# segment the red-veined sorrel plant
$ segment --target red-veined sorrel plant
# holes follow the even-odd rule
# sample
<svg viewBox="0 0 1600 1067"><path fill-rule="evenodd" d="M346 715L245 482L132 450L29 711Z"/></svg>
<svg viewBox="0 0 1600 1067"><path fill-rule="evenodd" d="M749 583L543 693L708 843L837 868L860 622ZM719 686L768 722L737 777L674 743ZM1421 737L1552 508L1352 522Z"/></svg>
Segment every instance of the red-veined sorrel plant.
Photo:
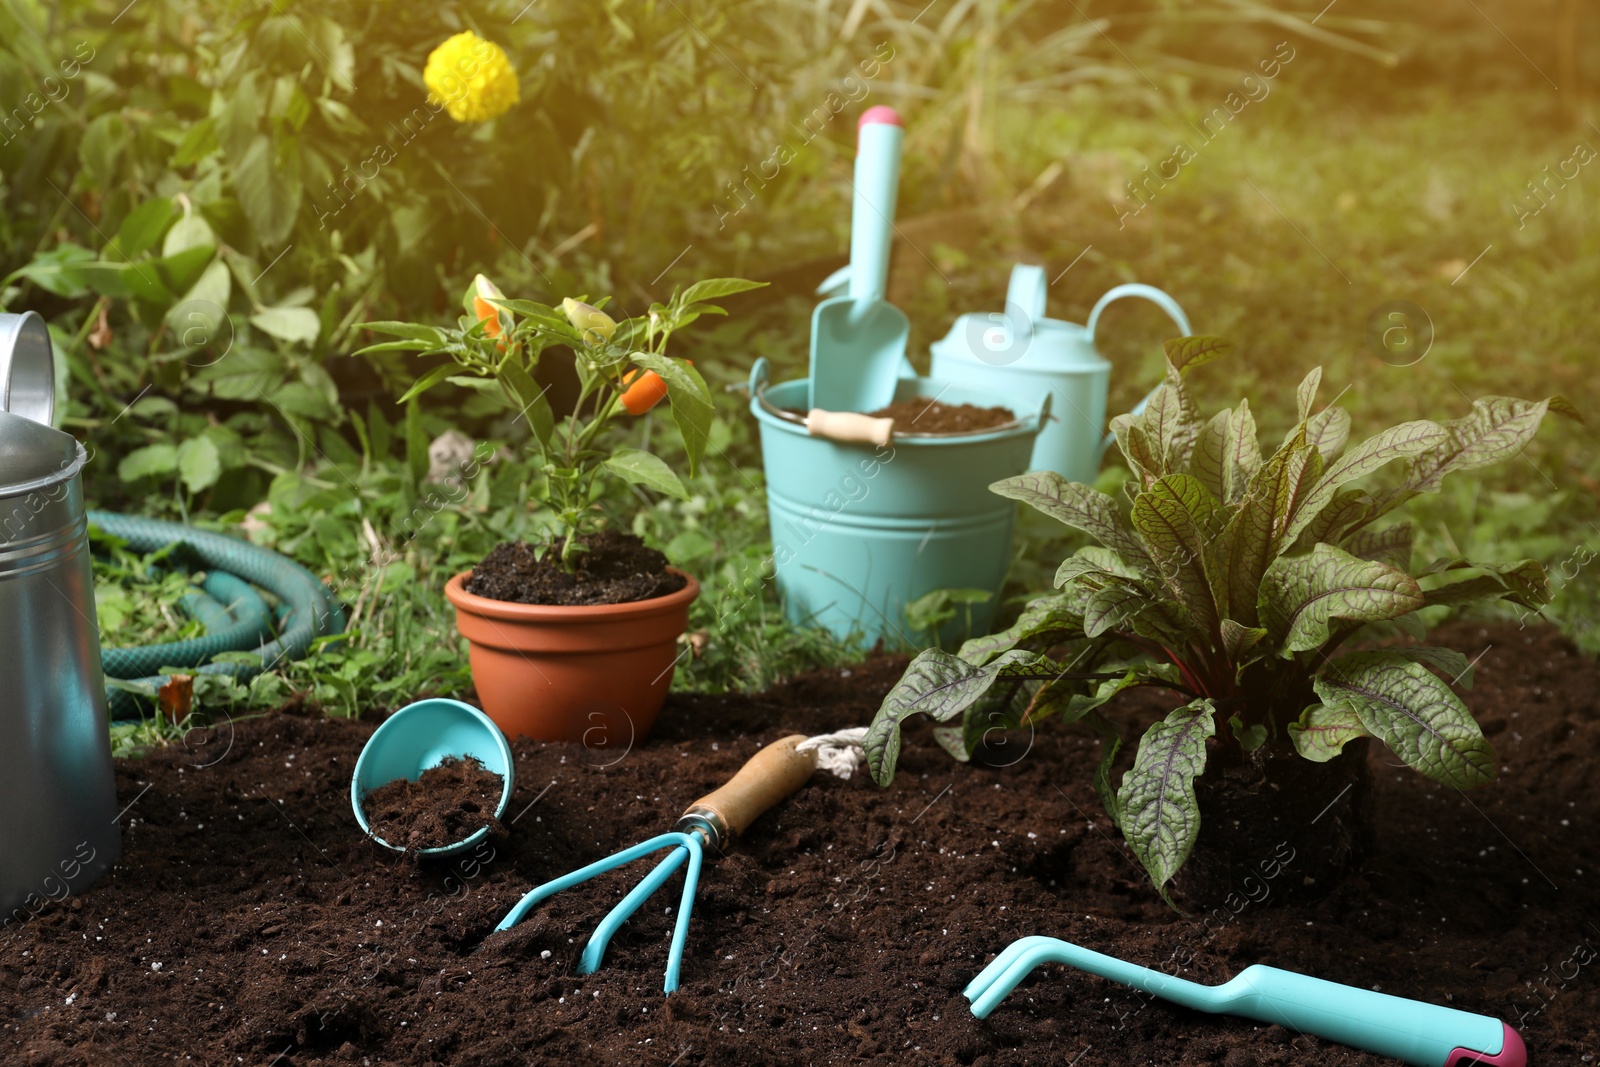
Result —
<svg viewBox="0 0 1600 1067"><path fill-rule="evenodd" d="M659 456L637 448L605 448L601 433L617 417L642 415L667 397L693 475L707 443L714 411L708 386L689 361L664 354L672 334L706 314L726 314L710 301L765 285L740 279L707 279L675 293L667 303L653 303L645 315L616 322L602 308L568 297L558 309L533 301L507 298L480 274L462 300L466 311L455 328L389 321L363 323L364 328L400 339L367 346L359 354L401 351L450 357L416 381L401 399L404 404L443 381L472 386L487 383L529 421L532 447L543 462L544 483L535 489L557 518L550 542L560 544L562 564L572 570L584 541L604 520L595 505L602 492L602 474L684 499L688 495L679 477ZM541 359L552 349L570 352L581 389L572 413L558 420L535 376Z"/></svg>
<svg viewBox="0 0 1600 1067"><path fill-rule="evenodd" d="M1202 422L1183 374L1225 353L1230 344L1218 338L1193 337L1167 342L1167 377L1141 414L1115 418L1112 431L1132 472L1124 502L1048 471L996 482L993 491L1027 503L1095 540L1060 564L1055 593L1033 600L1010 630L966 642L955 656L933 648L917 656L880 708L865 743L870 769L880 785L893 777L904 719L922 713L940 721L939 743L966 759L987 731L1046 719L1087 720L1110 742L1094 781L1106 808L1162 893L1194 848L1201 820L1193 784L1210 760L1237 761L1263 746L1291 747L1309 761L1328 762L1352 739L1372 735L1421 772L1456 787L1478 786L1496 777L1496 755L1451 684L1471 684L1471 666L1457 651L1416 646L1337 653L1341 646L1404 633L1422 637L1421 608L1499 599L1535 608L1549 600L1544 567L1531 559L1503 566L1447 557L1412 572L1410 523L1373 524L1412 497L1437 491L1445 474L1488 466L1514 456L1533 436L1547 411L1577 415L1563 399L1480 398L1467 416L1449 422L1409 421L1347 448L1350 414L1332 405L1312 413L1322 370L1313 370L1298 387L1298 420L1278 449L1263 458L1248 401ZM1143 685L1171 688L1188 701L1144 733L1133 765L1114 790L1109 777L1121 734L1097 709L1123 688ZM1407 463L1399 483L1381 489L1349 485L1401 459Z"/></svg>

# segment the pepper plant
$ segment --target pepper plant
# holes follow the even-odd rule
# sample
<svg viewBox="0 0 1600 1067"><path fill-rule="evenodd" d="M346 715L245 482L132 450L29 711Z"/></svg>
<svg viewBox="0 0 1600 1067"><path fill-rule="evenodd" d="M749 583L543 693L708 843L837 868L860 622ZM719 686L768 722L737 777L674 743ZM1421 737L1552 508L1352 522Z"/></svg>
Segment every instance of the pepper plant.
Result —
<svg viewBox="0 0 1600 1067"><path fill-rule="evenodd" d="M1094 782L1108 813L1163 894L1194 846L1201 824L1194 783L1210 764L1243 763L1259 750L1277 748L1320 763L1335 758L1353 738L1376 736L1412 767L1444 783L1466 789L1496 777L1497 757L1452 685L1471 685L1472 667L1457 651L1378 640L1423 636L1422 609L1498 599L1536 609L1550 598L1544 567L1532 559L1503 565L1444 557L1413 571L1411 523L1375 524L1409 499L1437 491L1446 474L1482 468L1517 455L1550 411L1577 416L1564 399L1482 398L1459 420L1404 422L1349 447L1350 415L1334 405L1313 412L1322 370L1316 368L1298 385L1298 419L1277 449L1263 456L1248 400L1202 421L1184 374L1228 351L1228 341L1192 336L1166 343L1166 378L1141 413L1113 419L1113 432L1133 475L1121 500L1048 471L998 481L992 491L1022 501L1093 539L1059 566L1055 592L1031 601L1010 630L967 641L955 655L933 648L919 654L881 705L865 741L870 770L881 785L892 780L907 717L931 715L941 745L965 760L989 730L1055 719L1088 721L1108 742ZM1118 788L1110 781L1122 734L1098 709L1117 693L1132 686L1158 686L1178 693L1185 702L1147 730ZM1406 464L1396 484L1365 489L1351 484L1399 460Z"/></svg>
<svg viewBox="0 0 1600 1067"><path fill-rule="evenodd" d="M595 506L604 489L603 478L611 477L684 499L688 495L676 472L660 457L639 448L608 446L602 433L619 416L644 414L669 395L672 417L681 436L691 477L695 472L709 437L713 415L711 392L690 361L664 354L672 334L704 315L727 313L711 301L766 284L728 278L704 280L674 294L667 303L653 303L645 315L617 322L599 306L569 297L557 308L532 301L507 298L490 280L479 274L463 298L465 313L454 328L390 321L364 323L363 327L398 339L368 346L356 354L410 352L449 359L420 377L401 398L415 419L416 397L443 382L495 392L527 419L544 478L536 491L556 517L550 548L558 546L563 567L573 571L586 538L598 529L604 518ZM535 376L545 354L563 350L570 354L580 387L572 412L558 418Z"/></svg>

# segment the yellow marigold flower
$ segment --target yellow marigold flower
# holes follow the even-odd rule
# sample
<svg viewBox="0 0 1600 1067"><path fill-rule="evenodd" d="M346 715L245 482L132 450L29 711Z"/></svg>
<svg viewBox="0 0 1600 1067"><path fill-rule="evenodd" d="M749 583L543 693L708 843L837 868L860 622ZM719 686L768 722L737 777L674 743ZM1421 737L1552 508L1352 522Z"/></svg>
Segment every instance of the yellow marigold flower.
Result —
<svg viewBox="0 0 1600 1067"><path fill-rule="evenodd" d="M430 53L424 72L424 81L432 97L444 105L453 119L459 122L484 122L503 114L520 99L520 90L516 74L502 48L467 30L447 39Z"/></svg>

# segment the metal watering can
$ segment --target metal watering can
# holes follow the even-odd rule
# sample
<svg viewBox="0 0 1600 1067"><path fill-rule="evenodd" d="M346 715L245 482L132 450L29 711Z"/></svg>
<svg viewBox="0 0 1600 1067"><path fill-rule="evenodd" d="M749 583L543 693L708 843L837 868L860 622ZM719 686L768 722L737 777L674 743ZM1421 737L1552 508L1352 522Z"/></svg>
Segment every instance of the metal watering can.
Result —
<svg viewBox="0 0 1600 1067"><path fill-rule="evenodd" d="M1005 395L1016 404L1035 404L1042 394L1051 394L1054 419L1041 430L1035 442L1030 470L1054 470L1073 482L1092 483L1110 438L1106 433L1106 412L1111 365L1094 347L1099 316L1110 303L1126 297L1141 297L1163 309L1184 337L1192 333L1186 314L1171 296L1147 284L1125 284L1112 288L1096 302L1084 326L1045 317L1047 283L1043 267L1018 263L1012 270L1004 313L973 313L960 316L947 335L932 345L931 378Z"/></svg>
<svg viewBox="0 0 1600 1067"><path fill-rule="evenodd" d="M52 342L42 317L33 313L0 315L0 676L6 691L0 710L0 818L5 828L0 854L0 926L26 921L47 905L91 884L121 856L121 840L80 472L89 458L84 446L52 426L55 381Z"/></svg>

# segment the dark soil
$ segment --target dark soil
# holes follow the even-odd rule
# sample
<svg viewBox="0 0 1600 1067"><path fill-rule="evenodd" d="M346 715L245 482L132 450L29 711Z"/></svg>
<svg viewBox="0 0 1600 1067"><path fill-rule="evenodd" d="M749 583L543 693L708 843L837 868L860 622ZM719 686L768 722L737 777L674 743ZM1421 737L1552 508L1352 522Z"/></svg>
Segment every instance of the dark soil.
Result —
<svg viewBox="0 0 1600 1067"><path fill-rule="evenodd" d="M573 606L628 603L666 595L681 590L687 582L683 576L668 571L666 557L633 535L608 529L582 543L587 550L576 553L576 570L568 573L560 564L560 541L538 558L536 547L524 542L504 542L487 554L465 583L466 590L475 595L514 603Z"/></svg>
<svg viewBox="0 0 1600 1067"><path fill-rule="evenodd" d="M1194 850L1175 880L1180 908L1202 911L1225 905L1248 889L1258 892L1266 871L1276 870L1279 855L1292 855L1293 878L1273 878L1272 892L1280 898L1310 899L1324 894L1372 852L1373 781L1370 769L1369 738L1352 740L1337 757L1324 763L1308 762L1286 746L1266 745L1229 767L1215 760L1195 785L1203 823Z"/></svg>
<svg viewBox="0 0 1600 1067"><path fill-rule="evenodd" d="M504 777L487 769L475 758L446 757L440 764L423 772L415 783L401 778L368 792L361 803L373 835L408 852L441 847L463 841L486 826L496 833L502 829L494 814L504 787Z"/></svg>
<svg viewBox="0 0 1600 1067"><path fill-rule="evenodd" d="M1393 1062L1252 1021L1200 1015L1058 966L1038 973L983 1023L973 1019L959 991L1000 948L1019 935L1046 933L1211 983L1260 962L1505 1018L1522 1029L1536 1065L1584 1065L1600 1052L1600 834L1598 668L1552 631L1455 624L1438 638L1478 660L1478 685L1466 697L1498 746L1504 769L1497 784L1469 794L1433 784L1373 745L1379 827L1368 864L1317 902L1279 905L1279 887L1296 872L1263 855L1263 880L1235 906L1185 920L1163 905L1100 810L1090 783L1100 746L1087 728L1042 729L1023 758L1003 768L952 763L923 724L910 729L892 788L820 775L762 819L722 858L707 857L677 994L663 998L660 986L680 882L677 876L621 930L596 974L574 973L588 933L645 867L608 876L544 901L519 928L491 936L494 924L531 886L668 828L687 804L724 780L766 740L866 723L903 662L879 658L753 696L674 694L649 741L617 759L571 745L519 742L508 837L450 865L413 863L365 842L347 806L348 775L373 724L280 714L192 738L192 745L118 765L126 853L114 872L91 890L6 933L0 955L0 1062L20 1064L589 1064L657 1065L883 1063L1381 1067ZM1115 712L1149 720L1165 707L1150 690L1126 695Z"/></svg>
<svg viewBox="0 0 1600 1067"><path fill-rule="evenodd" d="M894 419L896 433L926 433L939 434L972 432L998 427L1014 422L1016 417L1012 411L1002 407L981 407L969 404L947 405L921 398L900 401L870 413L872 417Z"/></svg>

